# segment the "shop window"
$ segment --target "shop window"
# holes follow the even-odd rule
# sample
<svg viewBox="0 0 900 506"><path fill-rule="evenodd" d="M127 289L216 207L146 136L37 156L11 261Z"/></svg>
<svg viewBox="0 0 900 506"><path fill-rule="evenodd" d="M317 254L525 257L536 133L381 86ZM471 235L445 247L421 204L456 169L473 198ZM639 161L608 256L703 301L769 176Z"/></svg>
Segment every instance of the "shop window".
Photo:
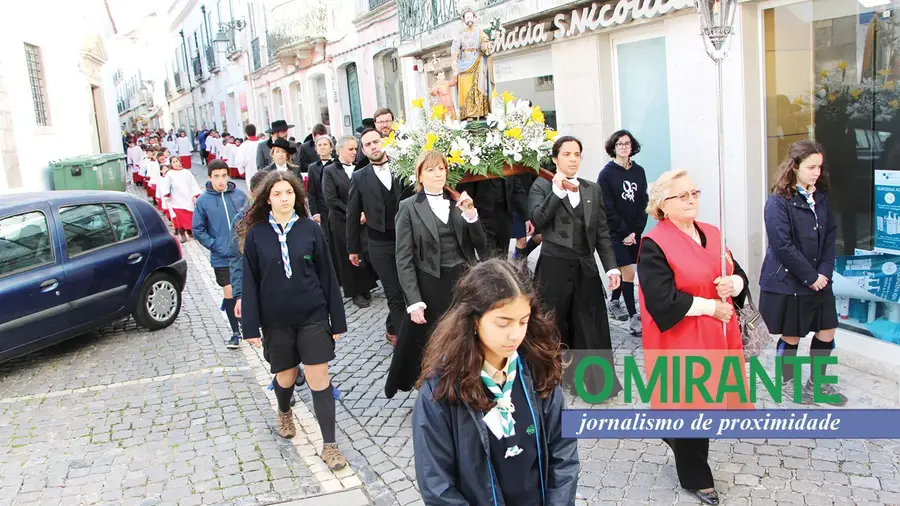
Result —
<svg viewBox="0 0 900 506"><path fill-rule="evenodd" d="M495 85L498 92L508 91L516 97L523 99L530 100L532 105L540 107L544 115L546 124L550 128L555 130L557 126L553 75L545 75L543 76L531 77L500 82ZM457 88L451 88L455 96Z"/></svg>
<svg viewBox="0 0 900 506"><path fill-rule="evenodd" d="M764 10L766 125L768 187L774 183L779 164L794 141L812 138L823 145L830 186L829 201L837 222L837 259L833 284L842 325L900 345L900 291L889 289L898 284L896 263L900 262L900 41L900 11L891 6L871 8L864 2L818 2L808 1Z"/></svg>

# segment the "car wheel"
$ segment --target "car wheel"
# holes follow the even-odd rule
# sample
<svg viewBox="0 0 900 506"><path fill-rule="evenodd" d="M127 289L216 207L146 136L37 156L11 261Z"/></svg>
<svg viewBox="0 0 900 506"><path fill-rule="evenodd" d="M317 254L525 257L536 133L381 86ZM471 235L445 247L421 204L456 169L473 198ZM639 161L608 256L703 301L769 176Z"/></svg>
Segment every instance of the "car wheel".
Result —
<svg viewBox="0 0 900 506"><path fill-rule="evenodd" d="M142 286L136 308L133 314L135 321L141 326L151 330L157 330L165 328L171 325L180 313L182 301L181 292L175 278L165 273L159 272L150 276Z"/></svg>

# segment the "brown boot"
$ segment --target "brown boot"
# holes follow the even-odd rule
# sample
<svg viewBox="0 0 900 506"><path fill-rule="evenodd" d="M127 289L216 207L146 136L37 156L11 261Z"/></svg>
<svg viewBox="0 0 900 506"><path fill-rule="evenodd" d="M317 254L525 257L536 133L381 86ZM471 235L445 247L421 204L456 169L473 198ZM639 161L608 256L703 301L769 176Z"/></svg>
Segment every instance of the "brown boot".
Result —
<svg viewBox="0 0 900 506"><path fill-rule="evenodd" d="M294 424L292 409L285 413L277 412L277 427L280 437L290 439L296 436L296 429Z"/></svg>
<svg viewBox="0 0 900 506"><path fill-rule="evenodd" d="M337 443L327 443L323 445L321 457L328 467L333 471L342 469L348 465L348 463L339 450Z"/></svg>

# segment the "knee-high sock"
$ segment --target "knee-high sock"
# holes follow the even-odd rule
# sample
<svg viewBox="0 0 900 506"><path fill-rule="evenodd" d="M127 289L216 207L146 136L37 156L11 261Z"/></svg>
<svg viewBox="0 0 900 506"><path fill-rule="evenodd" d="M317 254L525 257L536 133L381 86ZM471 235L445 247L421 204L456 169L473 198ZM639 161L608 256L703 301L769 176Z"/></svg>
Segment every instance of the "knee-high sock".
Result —
<svg viewBox="0 0 900 506"><path fill-rule="evenodd" d="M621 284L621 290L622 294L629 316L634 316L636 313L635 297L634 286L634 282L627 282L623 281Z"/></svg>
<svg viewBox="0 0 900 506"><path fill-rule="evenodd" d="M320 391L312 390L312 394L314 407L314 411L322 433L324 443L335 443L335 420L336 416L335 409L335 401L333 391L333 385L330 383L325 389Z"/></svg>
<svg viewBox="0 0 900 506"><path fill-rule="evenodd" d="M273 381L274 385L274 391L277 399L279 412L286 413L291 409L290 404L290 400L293 393L293 387L283 387L278 383L277 378Z"/></svg>
<svg viewBox="0 0 900 506"><path fill-rule="evenodd" d="M231 298L226 298L224 301L224 307L233 335L240 335L240 331L239 322L234 312L236 303L235 299Z"/></svg>
<svg viewBox="0 0 900 506"><path fill-rule="evenodd" d="M834 340L828 342L820 341L817 336L812 339L810 346L810 354L812 362L812 370L818 369L818 373L820 377L825 375L827 365L820 359L830 356L835 346Z"/></svg>
<svg viewBox="0 0 900 506"><path fill-rule="evenodd" d="M527 257L541 244L533 240L533 236L527 240L525 247L523 248L524 254Z"/></svg>
<svg viewBox="0 0 900 506"><path fill-rule="evenodd" d="M611 295L611 301L617 301L619 300L621 295L622 295L622 289L621 287L614 290Z"/></svg>
<svg viewBox="0 0 900 506"><path fill-rule="evenodd" d="M796 357L798 350L798 344L791 344L781 339L777 342L777 355L782 358L782 366L781 364L782 378L783 382L786 382L794 378L794 370L793 365L789 364L784 361L784 358L790 356Z"/></svg>

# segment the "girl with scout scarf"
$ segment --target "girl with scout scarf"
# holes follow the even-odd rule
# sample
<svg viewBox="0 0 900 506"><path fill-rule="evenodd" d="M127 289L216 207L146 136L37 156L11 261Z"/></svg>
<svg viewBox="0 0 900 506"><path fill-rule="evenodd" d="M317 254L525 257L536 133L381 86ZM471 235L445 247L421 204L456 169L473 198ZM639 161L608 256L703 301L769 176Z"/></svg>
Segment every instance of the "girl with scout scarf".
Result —
<svg viewBox="0 0 900 506"><path fill-rule="evenodd" d="M416 475L425 504L532 505L574 505L579 469L576 440L562 438L563 395L560 385L562 370L559 334L554 321L541 310L530 276L521 268L501 259L493 259L472 267L458 283L450 308L438 324L426 348L413 417L413 431Z"/></svg>

